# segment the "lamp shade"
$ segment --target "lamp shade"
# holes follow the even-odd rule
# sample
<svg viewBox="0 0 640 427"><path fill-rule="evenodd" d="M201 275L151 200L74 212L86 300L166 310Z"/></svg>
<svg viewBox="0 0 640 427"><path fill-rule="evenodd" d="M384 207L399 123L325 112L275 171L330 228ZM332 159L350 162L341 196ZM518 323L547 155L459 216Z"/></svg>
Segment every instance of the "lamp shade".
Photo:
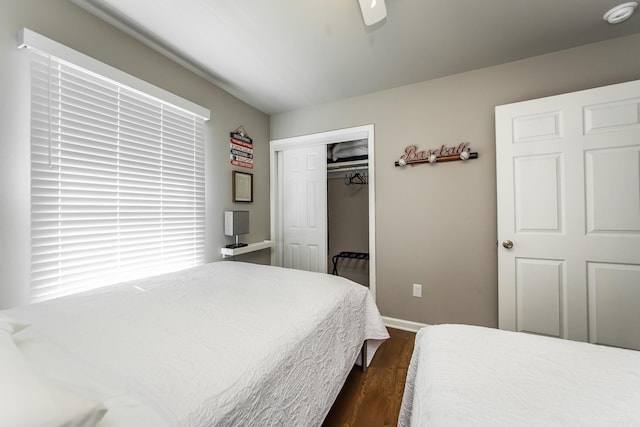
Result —
<svg viewBox="0 0 640 427"><path fill-rule="evenodd" d="M225 219L224 223L226 236L235 236L249 233L249 211L225 211Z"/></svg>

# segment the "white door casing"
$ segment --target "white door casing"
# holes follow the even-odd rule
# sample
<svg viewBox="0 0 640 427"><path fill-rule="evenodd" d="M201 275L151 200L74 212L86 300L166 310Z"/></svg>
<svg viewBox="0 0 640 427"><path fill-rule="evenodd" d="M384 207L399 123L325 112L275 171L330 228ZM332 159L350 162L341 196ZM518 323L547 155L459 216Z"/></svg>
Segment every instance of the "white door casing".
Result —
<svg viewBox="0 0 640 427"><path fill-rule="evenodd" d="M283 157L285 152L313 146L321 146L326 160L326 146L329 144L362 139L368 139L368 159L369 225L369 289L375 300L376 294L376 254L375 209L375 174L374 125L366 125L276 140L270 141L270 162L271 240L275 240L275 249L272 253L272 264L284 266L285 253L284 248L284 222L286 201L283 176L285 175ZM325 213L326 211L326 196L325 198ZM325 228L326 226L326 212L325 214ZM325 233L324 239L328 238ZM325 270L327 264L325 259Z"/></svg>
<svg viewBox="0 0 640 427"><path fill-rule="evenodd" d="M284 267L317 272L327 273L327 158L325 145L316 145L312 146L281 151L283 192L287 195L283 200L282 245Z"/></svg>
<svg viewBox="0 0 640 427"><path fill-rule="evenodd" d="M582 341L640 349L640 260L640 80L611 86L496 107L496 155L498 208L499 328L530 332ZM513 241L512 249L504 248L503 241Z"/></svg>

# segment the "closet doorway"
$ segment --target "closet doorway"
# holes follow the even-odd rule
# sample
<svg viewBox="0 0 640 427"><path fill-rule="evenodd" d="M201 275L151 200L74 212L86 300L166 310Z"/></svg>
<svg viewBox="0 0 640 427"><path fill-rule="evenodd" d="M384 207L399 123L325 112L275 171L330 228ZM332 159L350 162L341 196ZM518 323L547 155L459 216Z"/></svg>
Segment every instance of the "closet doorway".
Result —
<svg viewBox="0 0 640 427"><path fill-rule="evenodd" d="M359 253L368 253L368 261L363 259L350 259L338 260L338 272L352 274L354 268L368 270L368 277L351 277L357 281L367 285L375 299L375 202L374 157L374 125L367 125L357 127L270 141L271 238L275 243L275 249L272 253L272 265L329 273L333 271L332 257L337 254L329 253L330 245L349 238L341 233L330 238L329 230L339 218L332 220L328 217L330 193L328 189L340 184L361 196L366 192L366 209L356 215L365 215L367 232L366 244L361 242L352 247L338 250ZM339 144L357 141L366 144L366 170L361 159L358 164L334 166L331 158L332 148ZM353 179L354 184L345 185L347 179ZM341 178L334 178L337 173Z"/></svg>
<svg viewBox="0 0 640 427"><path fill-rule="evenodd" d="M327 145L327 212L328 234L328 271L334 274L342 276L366 286L369 286L369 227L368 202L369 198L368 187L369 178L368 165L368 143L365 139Z"/></svg>

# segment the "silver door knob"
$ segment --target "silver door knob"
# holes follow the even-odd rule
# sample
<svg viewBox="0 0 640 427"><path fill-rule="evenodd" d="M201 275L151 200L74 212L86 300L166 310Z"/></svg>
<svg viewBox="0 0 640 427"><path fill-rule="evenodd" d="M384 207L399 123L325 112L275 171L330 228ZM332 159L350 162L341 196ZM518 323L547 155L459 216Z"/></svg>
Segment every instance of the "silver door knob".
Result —
<svg viewBox="0 0 640 427"><path fill-rule="evenodd" d="M513 242L509 240L506 240L502 242L503 247L507 249L511 249L513 246Z"/></svg>

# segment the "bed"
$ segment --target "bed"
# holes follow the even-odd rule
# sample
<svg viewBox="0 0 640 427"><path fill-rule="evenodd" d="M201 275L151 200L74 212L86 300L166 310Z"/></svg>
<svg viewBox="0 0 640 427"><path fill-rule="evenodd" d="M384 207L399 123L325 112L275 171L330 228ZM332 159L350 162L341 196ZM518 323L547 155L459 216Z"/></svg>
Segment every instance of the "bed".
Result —
<svg viewBox="0 0 640 427"><path fill-rule="evenodd" d="M636 351L540 336L466 325L438 325L423 328L417 333L414 351L409 367L398 426L640 426L640 352Z"/></svg>
<svg viewBox="0 0 640 427"><path fill-rule="evenodd" d="M366 339L367 364L388 334L368 289L346 279L330 275L238 262L222 261L191 269L0 312L0 410L0 425L133 426L212 426L257 425L317 426L321 424L358 357ZM12 423L12 417L25 417L24 423Z"/></svg>

